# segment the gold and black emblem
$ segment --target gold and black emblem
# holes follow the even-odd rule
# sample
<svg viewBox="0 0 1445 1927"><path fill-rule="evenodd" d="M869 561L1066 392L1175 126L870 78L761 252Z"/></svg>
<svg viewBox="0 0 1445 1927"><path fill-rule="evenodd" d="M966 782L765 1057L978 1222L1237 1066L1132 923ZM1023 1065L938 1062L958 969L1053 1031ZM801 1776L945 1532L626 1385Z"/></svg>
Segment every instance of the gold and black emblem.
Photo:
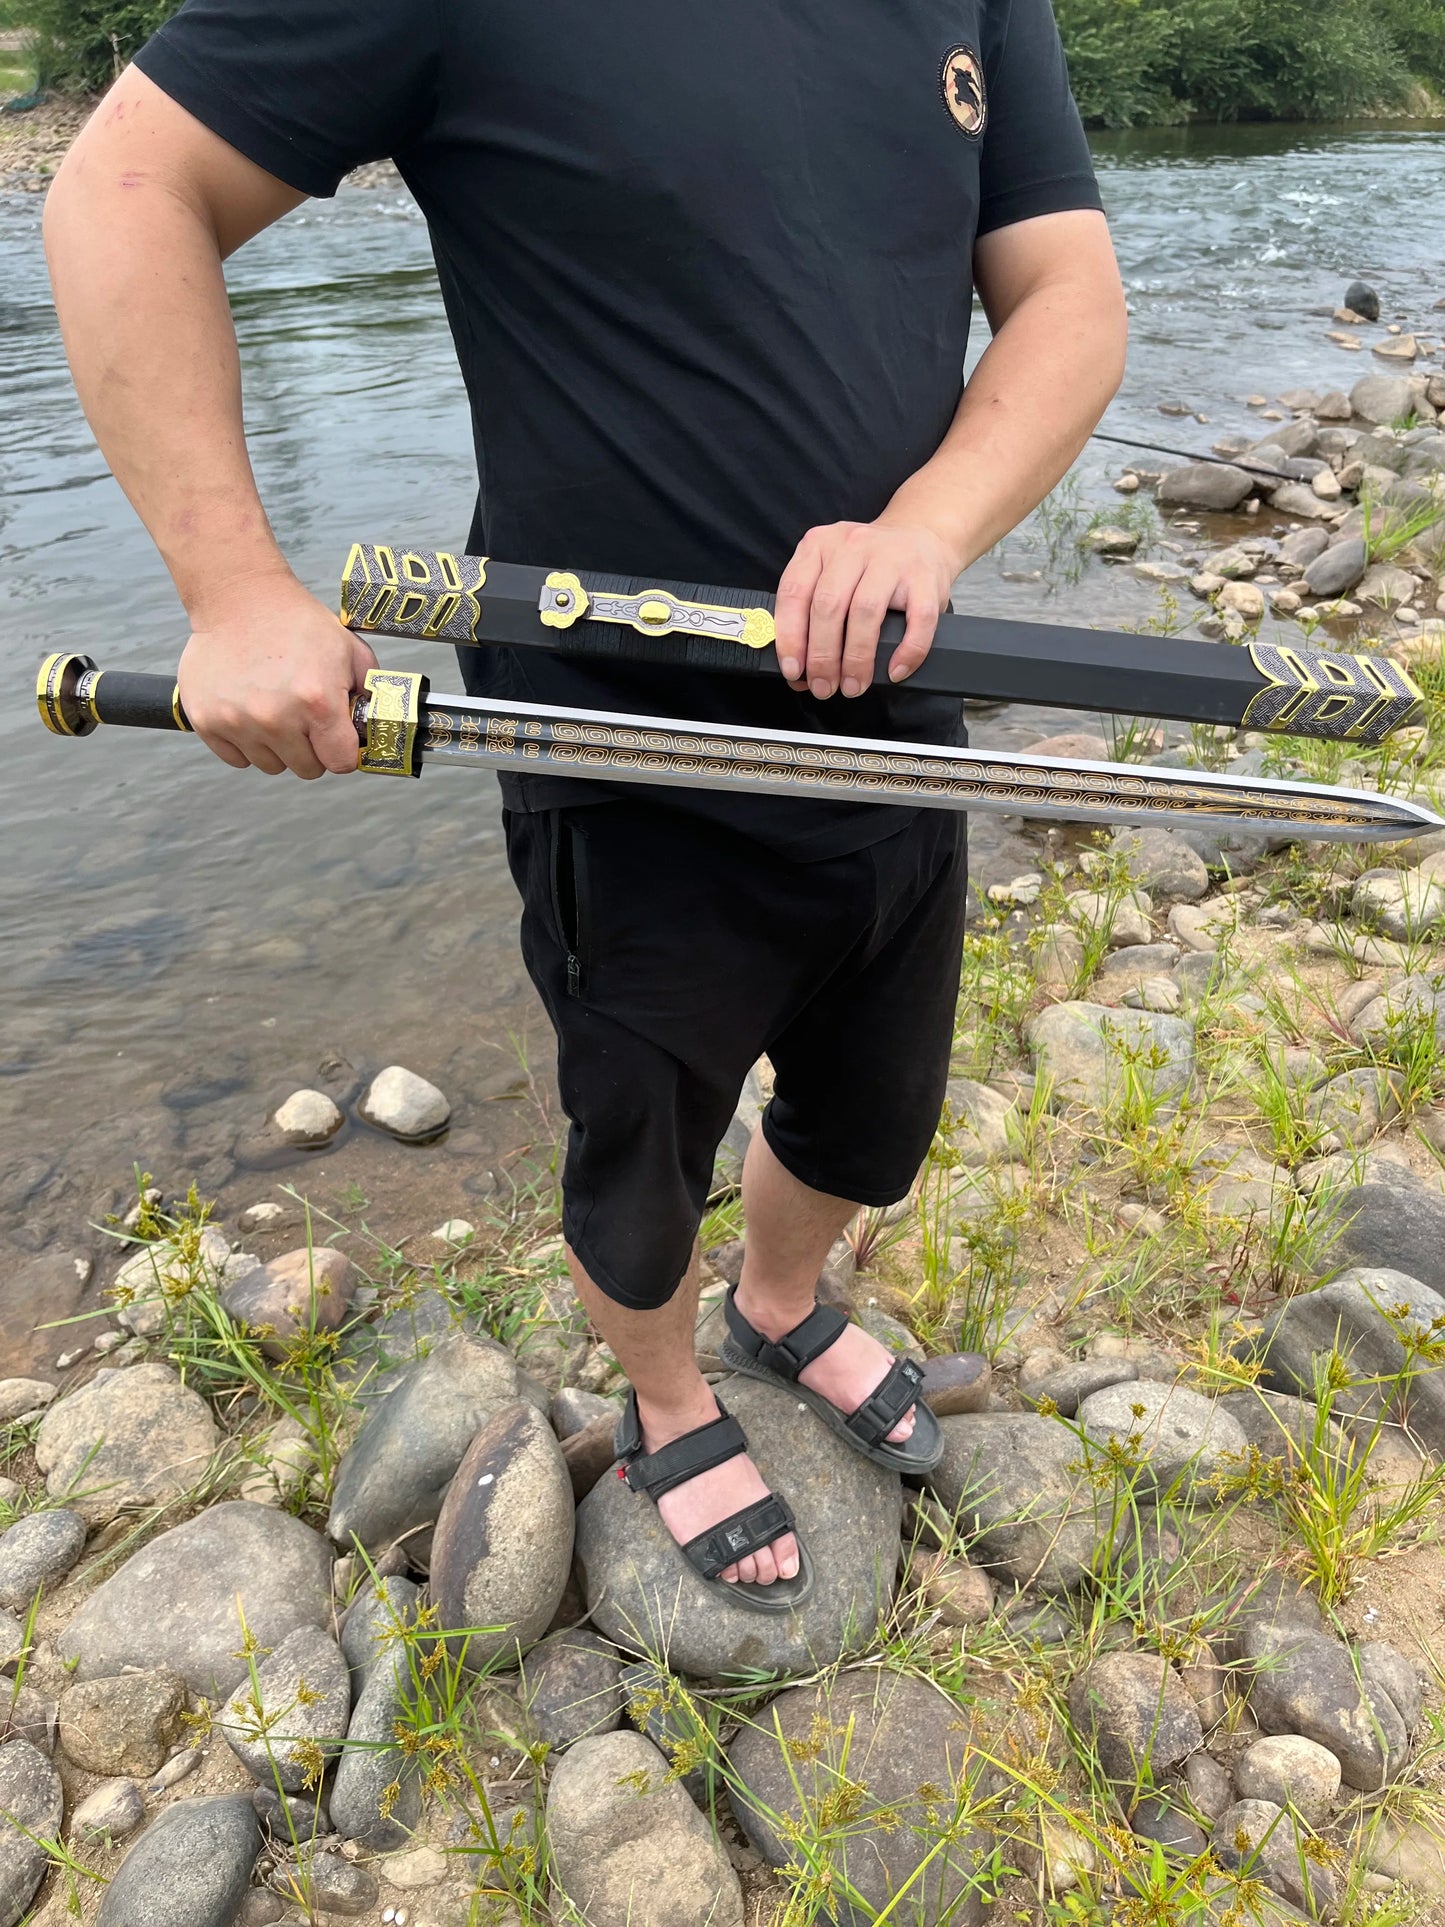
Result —
<svg viewBox="0 0 1445 1927"><path fill-rule="evenodd" d="M961 43L950 49L943 59L940 74L940 86L944 102L953 121L963 134L974 141L982 137L987 119L987 94L981 58L973 48Z"/></svg>

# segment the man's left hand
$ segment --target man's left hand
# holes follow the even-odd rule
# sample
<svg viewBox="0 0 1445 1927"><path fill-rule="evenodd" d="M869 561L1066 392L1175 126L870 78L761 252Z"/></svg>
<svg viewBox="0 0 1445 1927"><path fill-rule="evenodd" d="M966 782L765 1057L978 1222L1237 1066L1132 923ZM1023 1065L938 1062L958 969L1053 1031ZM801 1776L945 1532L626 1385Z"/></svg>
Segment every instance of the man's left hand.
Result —
<svg viewBox="0 0 1445 1927"><path fill-rule="evenodd" d="M893 683L908 677L925 658L933 640L937 619L962 564L937 534L923 526L877 522L869 524L845 522L814 528L803 537L780 580L776 607L777 657L790 686L825 700L840 689L845 697L855 697L871 686L882 619L890 609L906 613L905 634L889 661L888 676Z"/></svg>

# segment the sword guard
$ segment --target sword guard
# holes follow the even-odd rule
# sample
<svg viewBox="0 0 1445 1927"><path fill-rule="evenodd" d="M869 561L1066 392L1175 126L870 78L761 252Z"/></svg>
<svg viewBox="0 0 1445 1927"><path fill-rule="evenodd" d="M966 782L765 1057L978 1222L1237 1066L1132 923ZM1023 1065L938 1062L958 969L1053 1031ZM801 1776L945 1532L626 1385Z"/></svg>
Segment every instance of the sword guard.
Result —
<svg viewBox="0 0 1445 1927"><path fill-rule="evenodd" d="M547 576L538 604L539 618L545 627L565 630L583 618L626 625L645 635L684 634L734 642L753 649L763 649L776 641L773 613L762 607L742 608L685 600L664 589L654 588L628 594L586 588L576 574L556 570Z"/></svg>
<svg viewBox="0 0 1445 1927"><path fill-rule="evenodd" d="M362 745L357 769L365 773L417 777L421 774L422 720L430 682L424 674L377 668L367 671L364 682L365 696L354 705L353 714Z"/></svg>

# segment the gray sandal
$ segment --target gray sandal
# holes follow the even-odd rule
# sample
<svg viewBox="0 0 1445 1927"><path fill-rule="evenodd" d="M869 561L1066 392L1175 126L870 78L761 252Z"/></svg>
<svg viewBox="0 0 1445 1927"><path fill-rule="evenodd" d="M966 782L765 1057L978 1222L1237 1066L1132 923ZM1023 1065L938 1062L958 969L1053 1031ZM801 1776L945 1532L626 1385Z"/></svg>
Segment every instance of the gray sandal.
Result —
<svg viewBox="0 0 1445 1927"><path fill-rule="evenodd" d="M786 1501L771 1492L688 1541L679 1545L683 1555L712 1590L754 1610L779 1615L800 1606L812 1591L815 1572L802 1538L797 1538L800 1566L794 1579L780 1578L770 1584L722 1580L719 1574L743 1558L764 1549L786 1533L796 1533L795 1519ZM694 1477L748 1451L743 1430L718 1399L719 1417L649 1454L645 1452L635 1391L631 1390L614 1436L614 1448L620 1461L619 1472L630 1488L655 1500Z"/></svg>
<svg viewBox="0 0 1445 1927"><path fill-rule="evenodd" d="M898 1358L877 1388L850 1413L845 1413L821 1393L800 1382L797 1375L835 1342L851 1321L834 1308L817 1306L802 1322L775 1342L758 1332L737 1308L734 1285L724 1299L724 1314L729 1331L720 1348L721 1359L731 1370L782 1386L810 1405L839 1436L873 1463L914 1477L936 1469L946 1445L938 1420L920 1396L924 1371L914 1358ZM915 1415L914 1430L902 1444L887 1443L887 1436L911 1408Z"/></svg>

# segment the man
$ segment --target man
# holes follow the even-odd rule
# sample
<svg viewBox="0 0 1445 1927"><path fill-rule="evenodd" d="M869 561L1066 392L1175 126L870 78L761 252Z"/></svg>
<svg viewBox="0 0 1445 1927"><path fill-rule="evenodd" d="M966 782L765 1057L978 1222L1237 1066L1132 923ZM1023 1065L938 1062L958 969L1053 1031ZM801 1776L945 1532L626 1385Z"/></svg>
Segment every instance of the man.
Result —
<svg viewBox="0 0 1445 1927"><path fill-rule="evenodd" d="M367 159L392 154L426 215L476 427L481 489L468 547L514 560L747 587L778 579L778 678L741 680L509 653L463 673L523 699L935 742L961 740L960 705L907 688L956 576L1039 501L1078 452L1121 378L1124 302L1047 0L740 0L726 8L693 0L189 0L108 94L51 188L45 223L58 307L78 388L104 453L166 560L192 624L179 681L195 729L226 763L310 779L356 765L347 701L373 655L292 577L269 528L244 449L238 360L220 263L254 234ZM962 820L904 809L505 778L509 856L524 898L523 952L559 1035L559 1084L571 1119L563 1218L577 1291L635 1387L620 1441L629 1472L703 1576L761 1611L796 1604L811 1581L785 1496L771 1496L693 1362L697 1228L715 1152L749 1065L767 1048L777 1091L745 1160L746 1262L729 1310L731 1362L794 1386L859 1451L906 1470L932 1464L939 1441L912 1368L813 1300L824 1255L859 1207L904 1197L937 1122L951 1037L965 886ZM994 335L965 392L961 380L975 284ZM885 683L871 687L881 618L892 607L908 616Z"/></svg>

